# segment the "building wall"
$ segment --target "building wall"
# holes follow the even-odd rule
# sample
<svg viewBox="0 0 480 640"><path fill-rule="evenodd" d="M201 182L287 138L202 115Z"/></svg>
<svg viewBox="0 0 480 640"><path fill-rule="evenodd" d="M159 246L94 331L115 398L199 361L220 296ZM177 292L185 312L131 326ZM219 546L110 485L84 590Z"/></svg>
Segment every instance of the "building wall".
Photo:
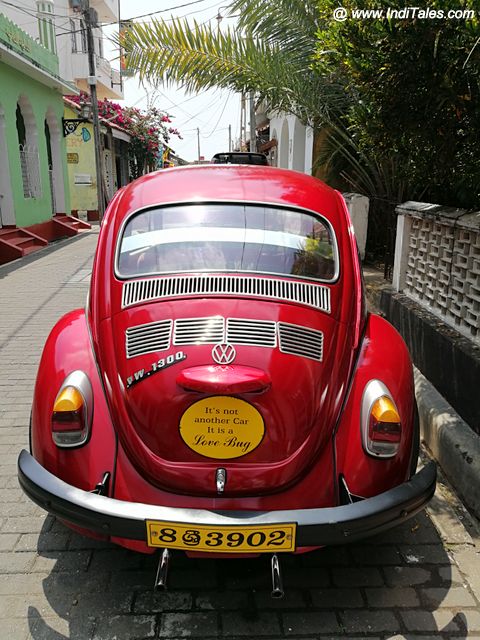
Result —
<svg viewBox="0 0 480 640"><path fill-rule="evenodd" d="M270 122L270 137L277 140L277 147L273 155L274 164L279 167L286 168L294 170L311 175L312 171L313 139L313 130L309 127L304 126L296 116L276 113L271 115Z"/></svg>
<svg viewBox="0 0 480 640"><path fill-rule="evenodd" d="M67 157L68 176L71 198L71 208L75 211L98 211L96 181L93 125L88 122L80 124L76 131L65 138ZM77 118L79 114L66 106L65 111L65 118ZM84 184L78 184L81 180Z"/></svg>
<svg viewBox="0 0 480 640"><path fill-rule="evenodd" d="M54 144L58 145L58 155L63 158L65 151L65 144L62 134L63 99L59 93L0 62L0 110L3 114L4 124L3 130L7 155L2 161L9 164L11 192L15 213L15 225L23 227L45 221L53 215L53 209L48 169L47 146L45 135L45 118L49 118L51 132ZM16 124L16 110L19 99L26 105L31 114L36 134L36 145L38 149L39 161L40 195L33 198L24 197L22 173ZM70 203L69 198L67 172L63 161L58 167L57 180L57 190L60 209L55 212L69 212Z"/></svg>

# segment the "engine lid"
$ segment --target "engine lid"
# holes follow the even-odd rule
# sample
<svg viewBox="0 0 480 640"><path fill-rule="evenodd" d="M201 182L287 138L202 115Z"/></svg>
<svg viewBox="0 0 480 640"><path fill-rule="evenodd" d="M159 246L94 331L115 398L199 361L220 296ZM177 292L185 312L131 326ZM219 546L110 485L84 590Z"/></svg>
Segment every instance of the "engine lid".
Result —
<svg viewBox="0 0 480 640"><path fill-rule="evenodd" d="M327 314L293 305L259 301L252 307L251 301L239 299L198 300L152 303L123 310L107 322L102 323L101 341L112 341L114 360L105 363L109 394L118 432L131 461L153 484L182 493L212 495L217 494L216 471L221 468L227 470L226 495L276 492L303 474L330 441L350 368L352 347L345 326Z"/></svg>

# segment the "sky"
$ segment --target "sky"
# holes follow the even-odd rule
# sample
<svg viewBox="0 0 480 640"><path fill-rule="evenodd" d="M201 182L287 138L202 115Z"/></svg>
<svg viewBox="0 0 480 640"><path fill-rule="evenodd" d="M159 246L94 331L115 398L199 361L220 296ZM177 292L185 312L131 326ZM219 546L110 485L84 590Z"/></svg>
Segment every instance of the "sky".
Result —
<svg viewBox="0 0 480 640"><path fill-rule="evenodd" d="M196 94L187 94L179 87L170 87L160 86L157 90L148 85L140 85L137 77L125 78L124 87L124 101L118 101L124 106L134 106L144 109L150 105L154 105L172 116L172 126L178 129L183 139L172 136L169 143L175 152L186 160L191 161L198 159L198 143L197 128L199 129L200 155L209 160L214 153L228 150L229 125L231 125L233 145L240 134L240 95L222 90L211 90ZM210 21L216 29L218 24L216 17L220 8L222 15L226 7L217 0L198 0L193 4L177 9L173 8L192 2L192 0L120 0L120 18L126 19L161 10L154 16L166 19L173 17L184 17L202 23ZM118 52L113 49L113 45L107 40L105 48L106 57L111 61L114 68L118 68ZM221 28L235 25L235 18L224 18L221 22ZM110 35L115 27L105 27L106 36ZM140 20L147 21L148 17Z"/></svg>

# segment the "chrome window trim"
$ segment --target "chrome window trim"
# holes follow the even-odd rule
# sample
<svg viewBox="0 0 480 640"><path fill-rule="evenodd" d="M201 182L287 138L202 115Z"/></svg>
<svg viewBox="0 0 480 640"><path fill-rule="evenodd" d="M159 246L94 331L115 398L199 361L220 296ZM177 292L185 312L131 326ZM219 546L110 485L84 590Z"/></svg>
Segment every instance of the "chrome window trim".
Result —
<svg viewBox="0 0 480 640"><path fill-rule="evenodd" d="M127 215L122 223L117 236L114 257L113 271L116 278L121 281L127 281L149 277L167 277L171 275L188 273L192 274L209 273L249 273L274 276L289 279L306 280L318 283L334 284L338 280L340 273L340 266L338 246L336 235L332 225L328 219L322 214L307 208L287 203L288 204L266 201L244 201L224 199L207 199L203 200L174 201L166 203L160 203L138 208ZM119 273L118 266L121 240L126 226L132 218L141 213L156 209L162 209L179 206L209 205L210 204L221 204L247 206L260 206L296 212L306 213L316 218L326 226L331 235L335 269L332 278L327 280L274 272L218 270L172 271L156 273L138 273L132 276L126 276Z"/></svg>

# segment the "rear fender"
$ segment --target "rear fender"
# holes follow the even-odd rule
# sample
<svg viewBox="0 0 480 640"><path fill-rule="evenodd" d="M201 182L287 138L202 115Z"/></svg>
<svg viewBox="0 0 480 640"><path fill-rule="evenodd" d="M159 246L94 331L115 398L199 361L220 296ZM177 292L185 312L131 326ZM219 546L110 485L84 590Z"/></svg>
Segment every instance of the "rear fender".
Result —
<svg viewBox="0 0 480 640"><path fill-rule="evenodd" d="M79 309L67 314L60 319L49 335L42 354L36 381L32 410L31 437L32 452L37 461L59 478L83 490L92 490L102 479L105 472L113 473L116 449L116 438L92 348L84 311ZM68 374L76 370L81 370L86 373L92 384L94 403L91 435L87 443L79 448L63 449L56 446L52 440L51 421L54 402L61 385Z"/></svg>
<svg viewBox="0 0 480 640"><path fill-rule="evenodd" d="M380 317L372 314L368 319L364 336L360 348L359 357L346 404L341 416L335 436L336 468L336 477L343 475L351 493L365 497L371 497L396 486L410 478L410 461L413 438L414 422L414 391L412 365L407 348L402 338L390 324ZM375 379L382 381L390 391L399 411L402 424L402 437L398 454L392 458L386 459L374 458L364 452L362 443L361 430L361 407L364 390L369 381Z"/></svg>

